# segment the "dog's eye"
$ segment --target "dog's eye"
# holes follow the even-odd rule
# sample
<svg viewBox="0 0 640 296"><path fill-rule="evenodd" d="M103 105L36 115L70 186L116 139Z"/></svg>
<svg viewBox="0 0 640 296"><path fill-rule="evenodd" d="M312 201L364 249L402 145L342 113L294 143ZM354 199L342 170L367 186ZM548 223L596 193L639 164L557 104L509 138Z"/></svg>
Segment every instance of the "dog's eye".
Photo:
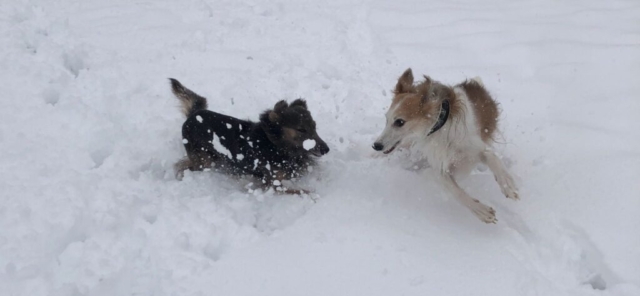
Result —
<svg viewBox="0 0 640 296"><path fill-rule="evenodd" d="M401 119L397 119L396 121L395 119L394 126L398 127L402 127L405 123L405 121Z"/></svg>
<svg viewBox="0 0 640 296"><path fill-rule="evenodd" d="M298 132L303 133L307 133L307 130L303 128L301 128L297 130Z"/></svg>

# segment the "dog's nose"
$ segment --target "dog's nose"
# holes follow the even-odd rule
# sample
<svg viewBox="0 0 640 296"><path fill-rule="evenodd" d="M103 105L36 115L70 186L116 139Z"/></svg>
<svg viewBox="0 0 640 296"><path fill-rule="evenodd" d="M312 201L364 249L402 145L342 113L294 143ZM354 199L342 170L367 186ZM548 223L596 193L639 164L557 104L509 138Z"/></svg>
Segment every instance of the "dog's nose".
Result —
<svg viewBox="0 0 640 296"><path fill-rule="evenodd" d="M324 146L320 148L320 153L323 155L327 154L330 150L328 146Z"/></svg>
<svg viewBox="0 0 640 296"><path fill-rule="evenodd" d="M377 142L373 144L373 149L377 151L381 151L384 147L383 144Z"/></svg>

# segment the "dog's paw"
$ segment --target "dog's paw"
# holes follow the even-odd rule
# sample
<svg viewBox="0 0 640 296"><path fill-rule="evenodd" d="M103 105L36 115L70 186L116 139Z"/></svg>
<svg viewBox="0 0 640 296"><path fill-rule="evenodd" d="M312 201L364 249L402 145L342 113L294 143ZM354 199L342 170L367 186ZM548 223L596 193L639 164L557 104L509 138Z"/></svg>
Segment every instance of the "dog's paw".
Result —
<svg viewBox="0 0 640 296"><path fill-rule="evenodd" d="M311 193L313 193L309 190L303 189L296 189L288 188L281 186L275 186L273 187L275 191L275 192L279 194L296 195L307 195Z"/></svg>
<svg viewBox="0 0 640 296"><path fill-rule="evenodd" d="M517 188L511 176L507 175L496 179L500 187L502 192L507 198L515 200L519 200L520 199Z"/></svg>
<svg viewBox="0 0 640 296"><path fill-rule="evenodd" d="M184 176L184 170L180 170L182 171L175 171L175 176L176 180L181 181L183 180Z"/></svg>
<svg viewBox="0 0 640 296"><path fill-rule="evenodd" d="M474 214L482 221L488 224L494 224L497 222L495 210L493 208L483 204L476 200L475 199L475 204L471 209Z"/></svg>
<svg viewBox="0 0 640 296"><path fill-rule="evenodd" d="M307 195L311 193L311 191L304 189L286 189L285 188L284 193L292 195Z"/></svg>

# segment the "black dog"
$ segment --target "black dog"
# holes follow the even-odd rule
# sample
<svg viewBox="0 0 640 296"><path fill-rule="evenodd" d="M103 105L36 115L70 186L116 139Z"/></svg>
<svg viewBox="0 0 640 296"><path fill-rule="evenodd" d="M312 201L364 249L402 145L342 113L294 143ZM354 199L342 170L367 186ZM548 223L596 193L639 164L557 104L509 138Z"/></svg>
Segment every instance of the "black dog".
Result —
<svg viewBox="0 0 640 296"><path fill-rule="evenodd" d="M316 132L316 125L303 99L297 99L289 105L285 100L277 102L273 109L264 111L260 116L259 122L246 121L207 110L207 100L188 89L175 79L170 79L173 92L181 102L183 112L187 118L182 128L183 143L188 157L175 164L176 178L181 179L185 170L199 171L209 169L235 175L248 175L258 178L265 188L273 186L277 191L297 194L304 191L283 188L281 181L302 176L314 162L312 155L318 157L329 152L329 148Z"/></svg>

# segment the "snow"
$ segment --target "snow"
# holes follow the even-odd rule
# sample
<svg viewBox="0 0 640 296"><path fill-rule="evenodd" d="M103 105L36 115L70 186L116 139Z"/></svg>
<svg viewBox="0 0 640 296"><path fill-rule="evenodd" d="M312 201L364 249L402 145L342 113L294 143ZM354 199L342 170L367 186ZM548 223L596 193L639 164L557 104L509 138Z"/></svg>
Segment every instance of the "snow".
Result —
<svg viewBox="0 0 640 296"><path fill-rule="evenodd" d="M307 295L640 295L640 182L640 123L637 119L640 69L640 7L636 1L613 0L467 1L296 0L78 1L4 0L0 8L0 77L3 82L0 112L0 289L3 295ZM498 148L518 182L522 200L517 203L503 198L489 171L480 169L460 184L474 196L497 209L498 225L484 225L442 191L431 173L424 175L405 169L401 151L375 159L371 144L384 125L384 114L397 78L407 67L449 84L477 75L501 104L501 130ZM212 172L186 172L183 181L175 180L172 165L185 155L180 134L184 119L166 78L174 77L209 100L210 110L252 120L278 100L304 97L331 152L319 159L310 176L294 183L301 188L314 188L315 200L247 190L233 178Z"/></svg>
<svg viewBox="0 0 640 296"><path fill-rule="evenodd" d="M228 123L226 125L228 129L231 129L232 127L232 125Z"/></svg>
<svg viewBox="0 0 640 296"><path fill-rule="evenodd" d="M222 154L226 156L227 158L232 159L233 157L232 153L223 145L221 144L220 139L214 132L213 135L212 143L213 149Z"/></svg>
<svg viewBox="0 0 640 296"><path fill-rule="evenodd" d="M198 116L197 114L196 119L199 123L202 123L203 121L202 117L199 115Z"/></svg>
<svg viewBox="0 0 640 296"><path fill-rule="evenodd" d="M303 147L305 150L309 150L314 148L316 145L316 141L312 139L308 139L303 141Z"/></svg>

